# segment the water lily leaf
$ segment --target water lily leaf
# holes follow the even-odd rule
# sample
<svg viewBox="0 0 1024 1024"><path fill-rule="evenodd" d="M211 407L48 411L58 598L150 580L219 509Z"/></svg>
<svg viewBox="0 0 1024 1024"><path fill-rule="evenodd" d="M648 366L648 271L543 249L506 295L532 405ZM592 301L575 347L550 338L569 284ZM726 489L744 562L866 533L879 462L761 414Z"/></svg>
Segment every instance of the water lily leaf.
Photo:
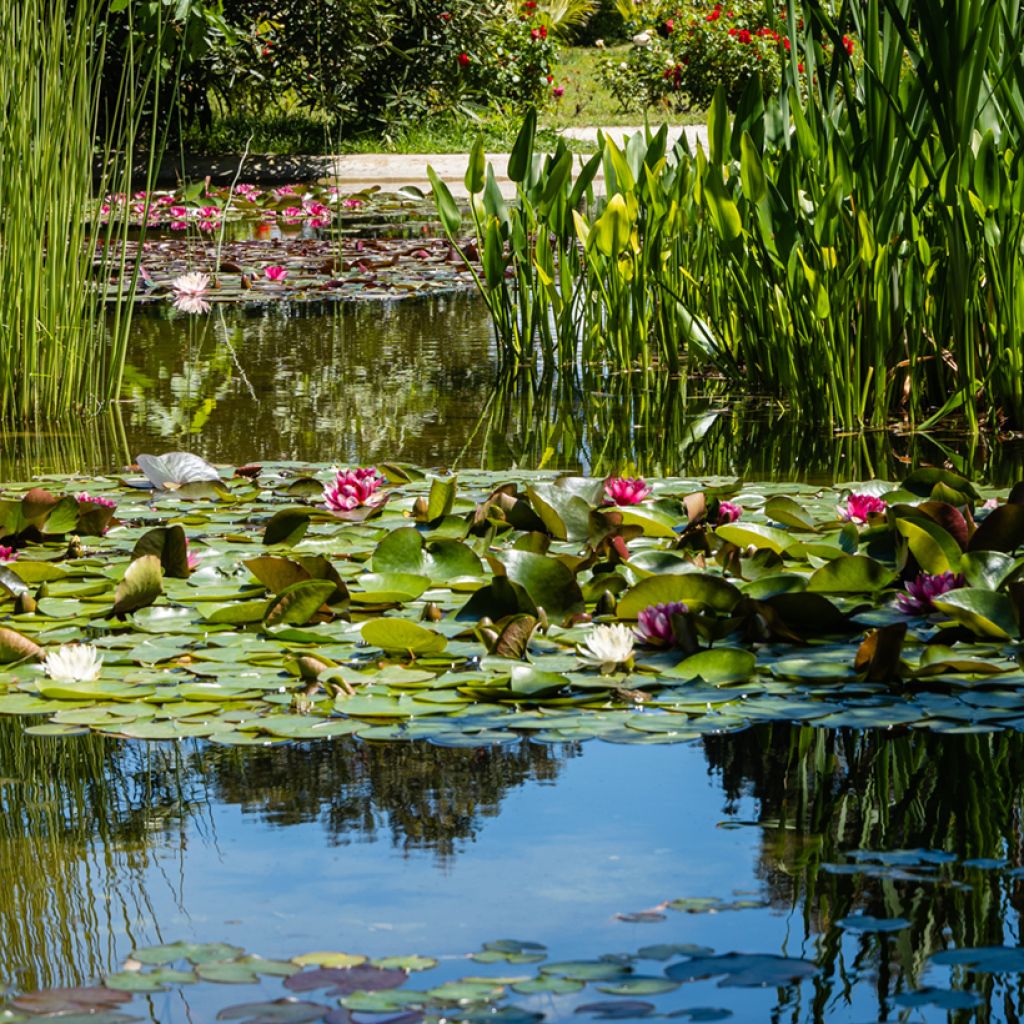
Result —
<svg viewBox="0 0 1024 1024"><path fill-rule="evenodd" d="M130 1001L132 997L127 993L114 990L101 986L79 986L75 987L57 987L46 990L23 993L11 1000L11 1004L14 1008L36 1014L91 1013L98 1010L111 1009Z"/></svg>
<svg viewBox="0 0 1024 1024"><path fill-rule="evenodd" d="M933 963L952 966L966 966L979 973L1024 973L1024 949L1016 947L990 946L988 947L965 947L940 951L932 955L930 959Z"/></svg>
<svg viewBox="0 0 1024 1024"><path fill-rule="evenodd" d="M811 532L816 532L818 528L812 516L799 504L791 498L781 495L777 495L770 498L766 503L763 510L765 515L778 522L797 530Z"/></svg>
<svg viewBox="0 0 1024 1024"><path fill-rule="evenodd" d="M293 584L306 581L312 578L310 573L296 561L288 558L276 556L263 556L257 558L246 560L243 563L256 578L273 594L279 594Z"/></svg>
<svg viewBox="0 0 1024 1024"><path fill-rule="evenodd" d="M859 646L854 661L855 670L859 673L864 673L867 681L887 682L898 680L900 676L900 658L907 631L906 623L900 622L872 631Z"/></svg>
<svg viewBox="0 0 1024 1024"><path fill-rule="evenodd" d="M880 590L890 584L896 577L896 573L874 559L863 555L845 555L833 560L815 571L810 577L807 587L807 592L832 593L868 593Z"/></svg>
<svg viewBox="0 0 1024 1024"><path fill-rule="evenodd" d="M608 961L600 960L581 960L579 961L562 961L554 963L544 964L540 969L542 975L559 977L582 982L617 979L629 973L622 965Z"/></svg>
<svg viewBox="0 0 1024 1024"><path fill-rule="evenodd" d="M907 1007L917 1007L929 1005L934 1005L949 1011L974 1009L982 1004L982 998L973 992L926 987L910 993L901 993L894 996L892 1001L897 1005Z"/></svg>
<svg viewBox="0 0 1024 1024"><path fill-rule="evenodd" d="M154 556L159 560L165 576L173 578L186 579L190 576L188 561L188 542L183 529L179 524L167 527L157 527L148 531L136 542L131 556L133 560L148 555Z"/></svg>
<svg viewBox="0 0 1024 1024"><path fill-rule="evenodd" d="M994 509L978 527L968 543L968 551L994 551L1008 553L1012 552L1024 544L1024 505L1014 504L1007 504Z"/></svg>
<svg viewBox="0 0 1024 1024"><path fill-rule="evenodd" d="M305 1024L322 1019L330 1009L324 1005L282 998L271 1001L240 1004L224 1008L217 1013L216 1020L240 1020L247 1024Z"/></svg>
<svg viewBox="0 0 1024 1024"><path fill-rule="evenodd" d="M1021 564L1021 560L1000 552L988 551L973 551L964 553L961 557L958 570L965 578L969 587L991 590L997 590Z"/></svg>
<svg viewBox="0 0 1024 1024"><path fill-rule="evenodd" d="M857 914L847 916L838 920L835 924L846 930L865 932L893 932L902 930L910 926L910 921L900 917L886 918L880 918L869 915Z"/></svg>
<svg viewBox="0 0 1024 1024"><path fill-rule="evenodd" d="M720 612L731 612L742 597L741 591L726 580L703 573L685 573L651 577L641 581L625 593L618 602L617 613L619 618L636 619L641 611L652 605L680 601L692 607L707 607Z"/></svg>
<svg viewBox="0 0 1024 1024"><path fill-rule="evenodd" d="M675 990L679 987L680 982L657 976L632 975L612 983L596 985L597 990L611 995L632 996L653 995Z"/></svg>
<svg viewBox="0 0 1024 1024"><path fill-rule="evenodd" d="M396 969L408 972L416 972L430 970L437 966L438 962L435 958L414 955L408 956L396 956L377 958L370 961L372 966L384 969Z"/></svg>
<svg viewBox="0 0 1024 1024"><path fill-rule="evenodd" d="M281 624L306 625L323 605L335 592L335 585L332 581L307 579L287 586L268 604L263 622L269 627Z"/></svg>
<svg viewBox="0 0 1024 1024"><path fill-rule="evenodd" d="M755 523L732 523L716 527L715 532L718 537L741 548L752 546L758 549L764 549L780 554L784 553L794 542L792 535L785 531Z"/></svg>
<svg viewBox="0 0 1024 1024"><path fill-rule="evenodd" d="M358 991L372 992L397 988L404 984L408 977L404 970L378 968L364 963L347 967L323 967L311 970L304 970L285 979L284 986L293 992L307 992L326 988L327 996L345 996Z"/></svg>
<svg viewBox="0 0 1024 1024"><path fill-rule="evenodd" d="M550 694L569 687L569 681L567 677L558 673L542 671L531 665L517 665L512 669L509 684L509 689L514 695L531 697L543 694Z"/></svg>
<svg viewBox="0 0 1024 1024"><path fill-rule="evenodd" d="M227 984L254 984L258 979L258 974L245 964L234 962L201 962L196 967L196 972L201 979L205 981Z"/></svg>
<svg viewBox="0 0 1024 1024"><path fill-rule="evenodd" d="M948 592L933 600L934 607L966 627L977 635L1005 639L1009 639L1018 635L1019 630L1014 613L1012 601L1004 594L977 588L961 588Z"/></svg>
<svg viewBox="0 0 1024 1024"><path fill-rule="evenodd" d="M806 960L763 954L747 954L729 953L724 955L693 959L670 965L665 970L665 974L673 980L682 982L720 975L724 975L719 987L786 987L818 973L818 967Z"/></svg>
<svg viewBox="0 0 1024 1024"><path fill-rule="evenodd" d="M389 618L379 618L364 623L361 630L363 638L366 642L383 650L418 655L438 654L446 648L447 642L445 637L419 624L405 619Z"/></svg>
<svg viewBox="0 0 1024 1024"><path fill-rule="evenodd" d="M428 496L425 520L431 523L440 519L451 512L454 504L457 488L457 476L446 480L438 478L432 479Z"/></svg>
<svg viewBox="0 0 1024 1024"><path fill-rule="evenodd" d="M515 982L510 986L511 990L519 994L541 994L562 995L574 993L580 991L584 988L584 981L563 977L542 975L538 978Z"/></svg>
<svg viewBox="0 0 1024 1024"><path fill-rule="evenodd" d="M508 579L522 587L535 605L534 612L543 608L552 622L560 622L573 613L583 610L585 606L582 593L573 573L564 563L554 558L526 551L506 550L500 554L500 562Z"/></svg>
<svg viewBox="0 0 1024 1024"><path fill-rule="evenodd" d="M643 947L637 951L637 956L641 959L650 959L660 961L666 961L676 956L695 957L705 957L715 953L712 948L689 943L669 943L667 944L656 944Z"/></svg>
<svg viewBox="0 0 1024 1024"><path fill-rule="evenodd" d="M292 958L292 963L301 966L314 966L336 968L346 968L358 966L367 963L367 957L363 955L331 951L323 952L318 951L300 955Z"/></svg>
<svg viewBox="0 0 1024 1024"><path fill-rule="evenodd" d="M163 569L159 558L154 555L144 555L133 560L125 572L124 576L115 591L113 608L110 613L115 616L122 616L153 603L162 592Z"/></svg>
<svg viewBox="0 0 1024 1024"><path fill-rule="evenodd" d="M850 629L850 618L826 597L819 593L802 592L777 594L768 599L765 603L782 621L795 636L824 635L844 632Z"/></svg>
<svg viewBox="0 0 1024 1024"><path fill-rule="evenodd" d="M24 661L38 661L42 659L44 652L42 648L32 640L16 631L5 627L0 627L0 664L9 664Z"/></svg>
<svg viewBox="0 0 1024 1024"><path fill-rule="evenodd" d="M236 602L225 604L215 604L201 609L201 613L205 621L211 624L243 625L263 621L270 603L265 597L257 600Z"/></svg>
<svg viewBox="0 0 1024 1024"><path fill-rule="evenodd" d="M539 484L526 487L526 493L534 510L543 522L545 528L555 539L576 541L586 539L590 530L592 508L590 503L566 487Z"/></svg>
<svg viewBox="0 0 1024 1024"><path fill-rule="evenodd" d="M351 593L351 600L356 603L369 604L399 604L418 599L430 585L430 581L427 577L415 574L390 572L365 574L357 580L362 589Z"/></svg>
<svg viewBox="0 0 1024 1024"><path fill-rule="evenodd" d="M896 527L899 533L906 538L910 550L923 571L930 574L939 574L956 570L961 558L961 549L959 544L940 526L928 519L921 517L913 518L896 518Z"/></svg>
<svg viewBox="0 0 1024 1024"><path fill-rule="evenodd" d="M427 543L415 528L404 527L392 531L379 543L371 559L374 574L410 574L428 577L433 582L446 582L456 577L477 576L483 574L483 566L479 558L466 544L454 539L441 539Z"/></svg>
<svg viewBox="0 0 1024 1024"><path fill-rule="evenodd" d="M728 647L716 647L690 656L664 672L665 676L696 680L700 679L708 683L719 685L747 681L756 669L756 655L752 652L744 649Z"/></svg>
<svg viewBox="0 0 1024 1024"><path fill-rule="evenodd" d="M310 516L305 510L296 508L286 508L275 513L268 522L263 535L262 542L265 546L281 545L288 546L294 546L305 536L310 524Z"/></svg>

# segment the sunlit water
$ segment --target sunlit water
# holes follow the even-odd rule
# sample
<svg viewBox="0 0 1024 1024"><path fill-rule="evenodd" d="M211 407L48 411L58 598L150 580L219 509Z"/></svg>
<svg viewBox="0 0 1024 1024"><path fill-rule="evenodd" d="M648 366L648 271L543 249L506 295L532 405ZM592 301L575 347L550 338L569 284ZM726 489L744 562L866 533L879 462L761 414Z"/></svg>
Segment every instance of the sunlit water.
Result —
<svg viewBox="0 0 1024 1024"><path fill-rule="evenodd" d="M172 940L227 941L273 958L321 949L379 955L418 953L442 958L436 977L530 975L530 967L474 964L464 958L487 941L511 937L545 943L551 960L594 958L663 943L693 943L715 950L802 958L819 966L819 974L795 986L738 988L698 979L654 1000L661 1012L702 1006L732 1011L735 1020L850 1021L947 1019L934 1005L902 1018L897 999L924 986L948 986L951 969L928 964L928 955L944 947L1018 944L1021 785L1024 741L1018 734L956 737L865 737L774 727L680 746L629 748L597 743L561 748L529 744L499 752L363 744L353 740L259 751L119 743L94 737L57 741L23 736L17 721L0 720L0 798L3 807L0 979L17 989L81 981L115 968L135 946ZM257 995L203 984L150 998L141 1011L155 1021L212 1020L218 1009ZM956 986L972 989L993 1020L1015 1020L1022 1007L1016 975L961 975ZM864 874L836 874L827 865L849 863L853 851L943 850L954 856L941 865L904 859L898 869L868 865ZM691 914L661 907L665 919L639 923L618 919L683 897L749 901L748 908ZM518 997L514 1002L564 1020L577 1005L608 998L590 988L579 995ZM836 924L853 914L906 918L906 928L891 934L862 933ZM646 959L633 966L638 974L660 975L666 963ZM266 998L281 994L278 982L266 982Z"/></svg>
<svg viewBox="0 0 1024 1024"><path fill-rule="evenodd" d="M545 943L551 959L591 958L660 943L695 943L715 950L802 958L820 971L797 986L741 989L698 980L653 999L659 1012L716 1007L739 1021L947 1020L943 1006L903 1007L896 999L928 985L973 990L982 1006L952 1018L1014 1022L1022 1011L1018 974L980 974L929 964L928 955L946 946L1017 945L1020 900L1022 742L1020 736L910 737L854 737L764 729L683 746L550 748L525 743L514 751L472 752L351 741L253 752L75 738L59 741L22 736L20 721L0 720L0 984L14 991L91 979L117 968L133 947L180 938L232 942L269 957L319 950L441 956L438 977L524 973L519 966L477 965L463 958L487 941L511 937ZM360 463L406 461L428 466L551 467L602 473L614 469L779 479L836 480L899 476L909 464L946 464L1002 484L1022 477L1020 447L884 434L839 439L784 412L660 378L533 379L495 387L499 367L484 309L470 298L348 307L331 312L242 310L205 319L138 317L120 415L45 434L4 438L0 477L13 480L39 471L116 470L142 451L191 450L221 464L283 459ZM132 1009L155 1021L207 1021L237 998L223 986L200 985L139 1001ZM819 866L848 863L851 850L940 849L955 856L954 864L844 875ZM765 904L713 914L661 910L665 920L618 920L684 896ZM579 1004L607 998L589 988L579 995L518 997L514 1003L565 1020ZM835 922L857 913L907 918L908 928L889 934L842 929ZM641 960L637 973L660 975L666 964Z"/></svg>

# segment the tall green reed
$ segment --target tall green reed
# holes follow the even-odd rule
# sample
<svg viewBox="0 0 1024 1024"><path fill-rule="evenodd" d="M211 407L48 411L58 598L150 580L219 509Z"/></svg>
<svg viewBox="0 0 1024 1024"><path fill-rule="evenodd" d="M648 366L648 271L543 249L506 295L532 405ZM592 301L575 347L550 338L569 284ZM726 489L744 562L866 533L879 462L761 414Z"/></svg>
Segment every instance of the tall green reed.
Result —
<svg viewBox="0 0 1024 1024"><path fill-rule="evenodd" d="M1015 0L867 0L826 5L816 0L788 0L788 29L792 54L779 95L766 101L753 81L732 115L720 90L709 112L708 147L667 149L664 131L638 133L621 149L607 138L573 181L572 158L562 145L546 159L533 152L533 122L525 124L509 167L518 195L505 204L479 151L467 176L472 224L482 270L477 279L509 363L563 365L594 362L621 369L658 365L719 374L751 390L780 396L819 421L848 429L903 420L918 430L957 412L975 429L981 421L1024 426L1024 55L1024 8ZM460 229L459 212L442 181L431 181L444 227L453 239Z"/></svg>
<svg viewBox="0 0 1024 1024"><path fill-rule="evenodd" d="M101 88L107 6L99 0L0 0L0 98L0 376L0 421L26 423L95 410L116 397L120 387L138 267L126 268L122 251L128 219L103 221L100 208L106 193L133 194L132 157L154 103L155 61L128 44L119 94L104 98ZM105 105L106 138L96 142L101 102ZM151 146L146 181L152 180L157 146ZM114 293L109 320L105 310L108 288Z"/></svg>

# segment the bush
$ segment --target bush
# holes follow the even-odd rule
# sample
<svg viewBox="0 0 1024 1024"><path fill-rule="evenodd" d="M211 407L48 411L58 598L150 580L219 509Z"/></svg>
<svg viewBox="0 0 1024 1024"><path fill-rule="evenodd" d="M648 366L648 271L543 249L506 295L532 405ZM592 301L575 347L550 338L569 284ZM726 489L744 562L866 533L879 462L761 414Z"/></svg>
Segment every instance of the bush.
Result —
<svg viewBox="0 0 1024 1024"><path fill-rule="evenodd" d="M751 78L759 74L766 96L777 90L789 41L784 37L784 25L776 18L765 20L766 6L757 0L736 0L727 5L696 2L663 4L633 8L645 14L626 23L634 31L634 46L625 59L609 57L602 68L603 79L623 109L639 109L660 104L682 109L706 108L720 83L725 87L730 105L735 106Z"/></svg>

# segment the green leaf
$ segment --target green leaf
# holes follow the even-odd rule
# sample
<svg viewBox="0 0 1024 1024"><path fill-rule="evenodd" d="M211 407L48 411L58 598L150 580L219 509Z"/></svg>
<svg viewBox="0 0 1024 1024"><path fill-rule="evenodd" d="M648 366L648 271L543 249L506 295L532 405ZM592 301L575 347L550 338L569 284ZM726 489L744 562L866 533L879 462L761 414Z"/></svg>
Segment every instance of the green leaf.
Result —
<svg viewBox="0 0 1024 1024"><path fill-rule="evenodd" d="M479 194L483 191L485 182L485 169L486 161L484 149L484 141L482 136L478 136L473 145L469 157L469 161L464 181L467 192L472 196Z"/></svg>
<svg viewBox="0 0 1024 1024"><path fill-rule="evenodd" d="M316 613L334 593L335 585L332 581L312 580L305 580L285 587L268 605L264 617L264 625L271 626L281 624L306 625Z"/></svg>
<svg viewBox="0 0 1024 1024"><path fill-rule="evenodd" d="M1005 640L1017 637L1019 633L1011 599L1004 594L975 588L959 588L932 600L935 608L949 616L976 634Z"/></svg>
<svg viewBox="0 0 1024 1024"><path fill-rule="evenodd" d="M674 602L683 602L692 608L707 607L720 612L731 612L743 596L741 591L731 583L719 577L697 572L692 572L648 577L625 593L618 603L617 616L624 619L636 619L641 611L652 605Z"/></svg>
<svg viewBox="0 0 1024 1024"><path fill-rule="evenodd" d="M555 558L526 551L506 550L498 556L508 579L522 586L536 606L534 610L543 608L552 622L561 623L567 616L584 609L583 595L572 571L562 562Z"/></svg>
<svg viewBox="0 0 1024 1024"><path fill-rule="evenodd" d="M807 592L834 593L871 593L881 590L895 580L896 573L874 559L863 555L845 555L834 559L814 572L808 580Z"/></svg>
<svg viewBox="0 0 1024 1024"><path fill-rule="evenodd" d="M930 574L939 574L956 570L960 562L961 552L960 546L950 534L936 523L929 519L919 518L897 518L895 524L899 533L906 538L911 552L923 571Z"/></svg>
<svg viewBox="0 0 1024 1024"><path fill-rule="evenodd" d="M758 549L765 549L781 554L796 541L790 533L776 528L755 523L733 523L716 527L715 532L718 537L742 548L753 546Z"/></svg>
<svg viewBox="0 0 1024 1024"><path fill-rule="evenodd" d="M112 615L122 616L153 603L162 592L163 569L159 558L154 555L145 555L132 561L115 591Z"/></svg>
<svg viewBox="0 0 1024 1024"><path fill-rule="evenodd" d="M173 578L186 579L191 575L188 565L188 542L183 528L178 524L168 527L157 527L146 532L136 543L131 556L134 559L147 555L154 555L159 559L165 576Z"/></svg>
<svg viewBox="0 0 1024 1024"><path fill-rule="evenodd" d="M40 661L44 653L42 648L29 638L14 630L4 627L0 627L0 664L9 664L26 660L33 661Z"/></svg>
<svg viewBox="0 0 1024 1024"><path fill-rule="evenodd" d="M267 525L261 542L267 546L280 544L290 546L297 544L305 534L310 524L309 514L304 509L288 508L279 511L273 515Z"/></svg>
<svg viewBox="0 0 1024 1024"><path fill-rule="evenodd" d="M689 679L700 679L715 686L747 681L756 669L756 657L752 651L729 647L716 647L692 655L665 672L665 676Z"/></svg>
<svg viewBox="0 0 1024 1024"><path fill-rule="evenodd" d="M397 618L377 618L364 623L361 630L364 641L387 652L398 652L419 655L437 654L443 651L447 645L445 637L417 623Z"/></svg>
<svg viewBox="0 0 1024 1024"><path fill-rule="evenodd" d="M462 218L458 207L448 187L442 179L437 175L432 166L428 165L427 170L428 178L431 184L435 205L445 233L450 237L455 237L460 230Z"/></svg>
<svg viewBox="0 0 1024 1024"><path fill-rule="evenodd" d="M531 167L537 123L537 112L532 106L527 112L510 154L507 170L509 180L521 185L526 179Z"/></svg>

